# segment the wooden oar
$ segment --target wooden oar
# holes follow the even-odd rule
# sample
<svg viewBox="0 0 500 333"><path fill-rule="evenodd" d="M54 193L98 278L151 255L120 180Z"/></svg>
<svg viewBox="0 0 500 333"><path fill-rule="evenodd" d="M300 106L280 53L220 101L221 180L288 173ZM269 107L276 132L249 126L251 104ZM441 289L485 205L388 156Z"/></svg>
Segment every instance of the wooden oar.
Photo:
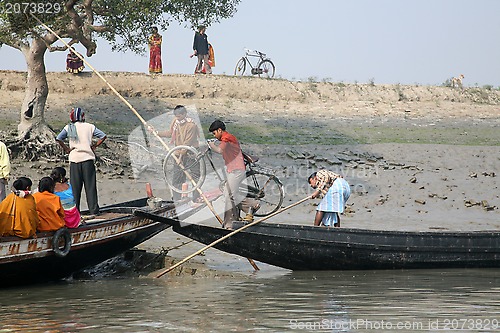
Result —
<svg viewBox="0 0 500 333"><path fill-rule="evenodd" d="M196 256L217 244L234 235L250 227L270 218L276 215L302 203L312 198L308 196L295 203L281 209L276 212L256 221L250 223L220 238L199 250L180 261L176 264L162 271L154 277L159 278L179 266Z"/></svg>

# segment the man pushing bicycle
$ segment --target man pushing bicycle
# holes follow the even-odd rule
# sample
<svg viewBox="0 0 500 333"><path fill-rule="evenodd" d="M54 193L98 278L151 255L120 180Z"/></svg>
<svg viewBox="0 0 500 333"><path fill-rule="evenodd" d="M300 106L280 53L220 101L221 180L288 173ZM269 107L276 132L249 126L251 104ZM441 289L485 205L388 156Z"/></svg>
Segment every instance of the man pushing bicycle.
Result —
<svg viewBox="0 0 500 333"><path fill-rule="evenodd" d="M220 142L219 146L213 142L209 142L209 145L212 150L222 155L227 171L227 178L226 187L224 192L225 196L225 210L223 227L227 229L232 229L233 221L238 220L240 209L246 213L244 220L249 222L253 221L253 214L260 208L257 200L240 195L239 187L246 175L246 170L242 152L240 146L239 142L235 136L226 131L226 125L221 120L216 120L209 126L209 130Z"/></svg>

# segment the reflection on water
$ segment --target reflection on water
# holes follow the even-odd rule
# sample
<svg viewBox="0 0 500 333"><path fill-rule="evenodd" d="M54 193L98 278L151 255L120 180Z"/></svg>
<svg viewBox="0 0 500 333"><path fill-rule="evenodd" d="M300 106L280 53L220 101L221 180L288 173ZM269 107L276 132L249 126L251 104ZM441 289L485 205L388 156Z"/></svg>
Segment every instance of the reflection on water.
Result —
<svg viewBox="0 0 500 333"><path fill-rule="evenodd" d="M465 331L500 331L500 269L484 269L480 270L445 270L310 272L286 272L267 277L258 274L250 277L226 278L188 278L181 280L126 279L63 283L2 290L0 301L0 332L222 332L265 331L270 332L305 331L360 332L371 329L379 331L434 331L446 328L461 328ZM396 324L406 324L397 329Z"/></svg>

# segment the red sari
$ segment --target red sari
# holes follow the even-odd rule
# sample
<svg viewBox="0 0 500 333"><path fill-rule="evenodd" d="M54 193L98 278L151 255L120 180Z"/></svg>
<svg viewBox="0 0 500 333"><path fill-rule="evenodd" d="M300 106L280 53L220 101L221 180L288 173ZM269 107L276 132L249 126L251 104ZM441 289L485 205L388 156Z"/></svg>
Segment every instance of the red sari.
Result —
<svg viewBox="0 0 500 333"><path fill-rule="evenodd" d="M158 34L152 34L154 35L150 36L148 42L150 50L150 56L149 71L151 74L158 73L162 73L161 49L162 40L162 36Z"/></svg>

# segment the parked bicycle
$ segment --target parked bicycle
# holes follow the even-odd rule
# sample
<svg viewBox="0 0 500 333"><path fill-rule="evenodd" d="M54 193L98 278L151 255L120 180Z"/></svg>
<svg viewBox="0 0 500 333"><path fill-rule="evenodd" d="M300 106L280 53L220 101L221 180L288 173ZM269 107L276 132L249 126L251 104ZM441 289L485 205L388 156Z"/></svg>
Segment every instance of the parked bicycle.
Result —
<svg viewBox="0 0 500 333"><path fill-rule="evenodd" d="M163 169L165 180L173 191L183 194L188 194L198 189L204 184L206 177L206 162L207 160L215 173L219 182L219 187L223 190L225 185L224 178L220 175L215 166L211 156L212 151L208 145L201 153L195 148L188 146L177 146L170 151L164 160ZM240 186L240 191L241 195L258 200L260 204L260 209L253 215L258 216L266 216L277 211L282 206L284 195L283 186L273 170L257 164L258 159L247 154L243 153L246 169L246 177ZM183 184L178 179L185 180L185 170L191 175L195 184L187 182ZM178 163L179 159L181 162L180 166Z"/></svg>
<svg viewBox="0 0 500 333"><path fill-rule="evenodd" d="M237 63L235 70L234 75L244 75L247 66L251 68L250 72L253 75L257 75L260 77L273 78L275 73L275 66L271 60L271 59L266 57L266 54L256 50L245 49L245 54ZM254 57L259 59L255 67L252 63L249 58L249 56L250 58Z"/></svg>

